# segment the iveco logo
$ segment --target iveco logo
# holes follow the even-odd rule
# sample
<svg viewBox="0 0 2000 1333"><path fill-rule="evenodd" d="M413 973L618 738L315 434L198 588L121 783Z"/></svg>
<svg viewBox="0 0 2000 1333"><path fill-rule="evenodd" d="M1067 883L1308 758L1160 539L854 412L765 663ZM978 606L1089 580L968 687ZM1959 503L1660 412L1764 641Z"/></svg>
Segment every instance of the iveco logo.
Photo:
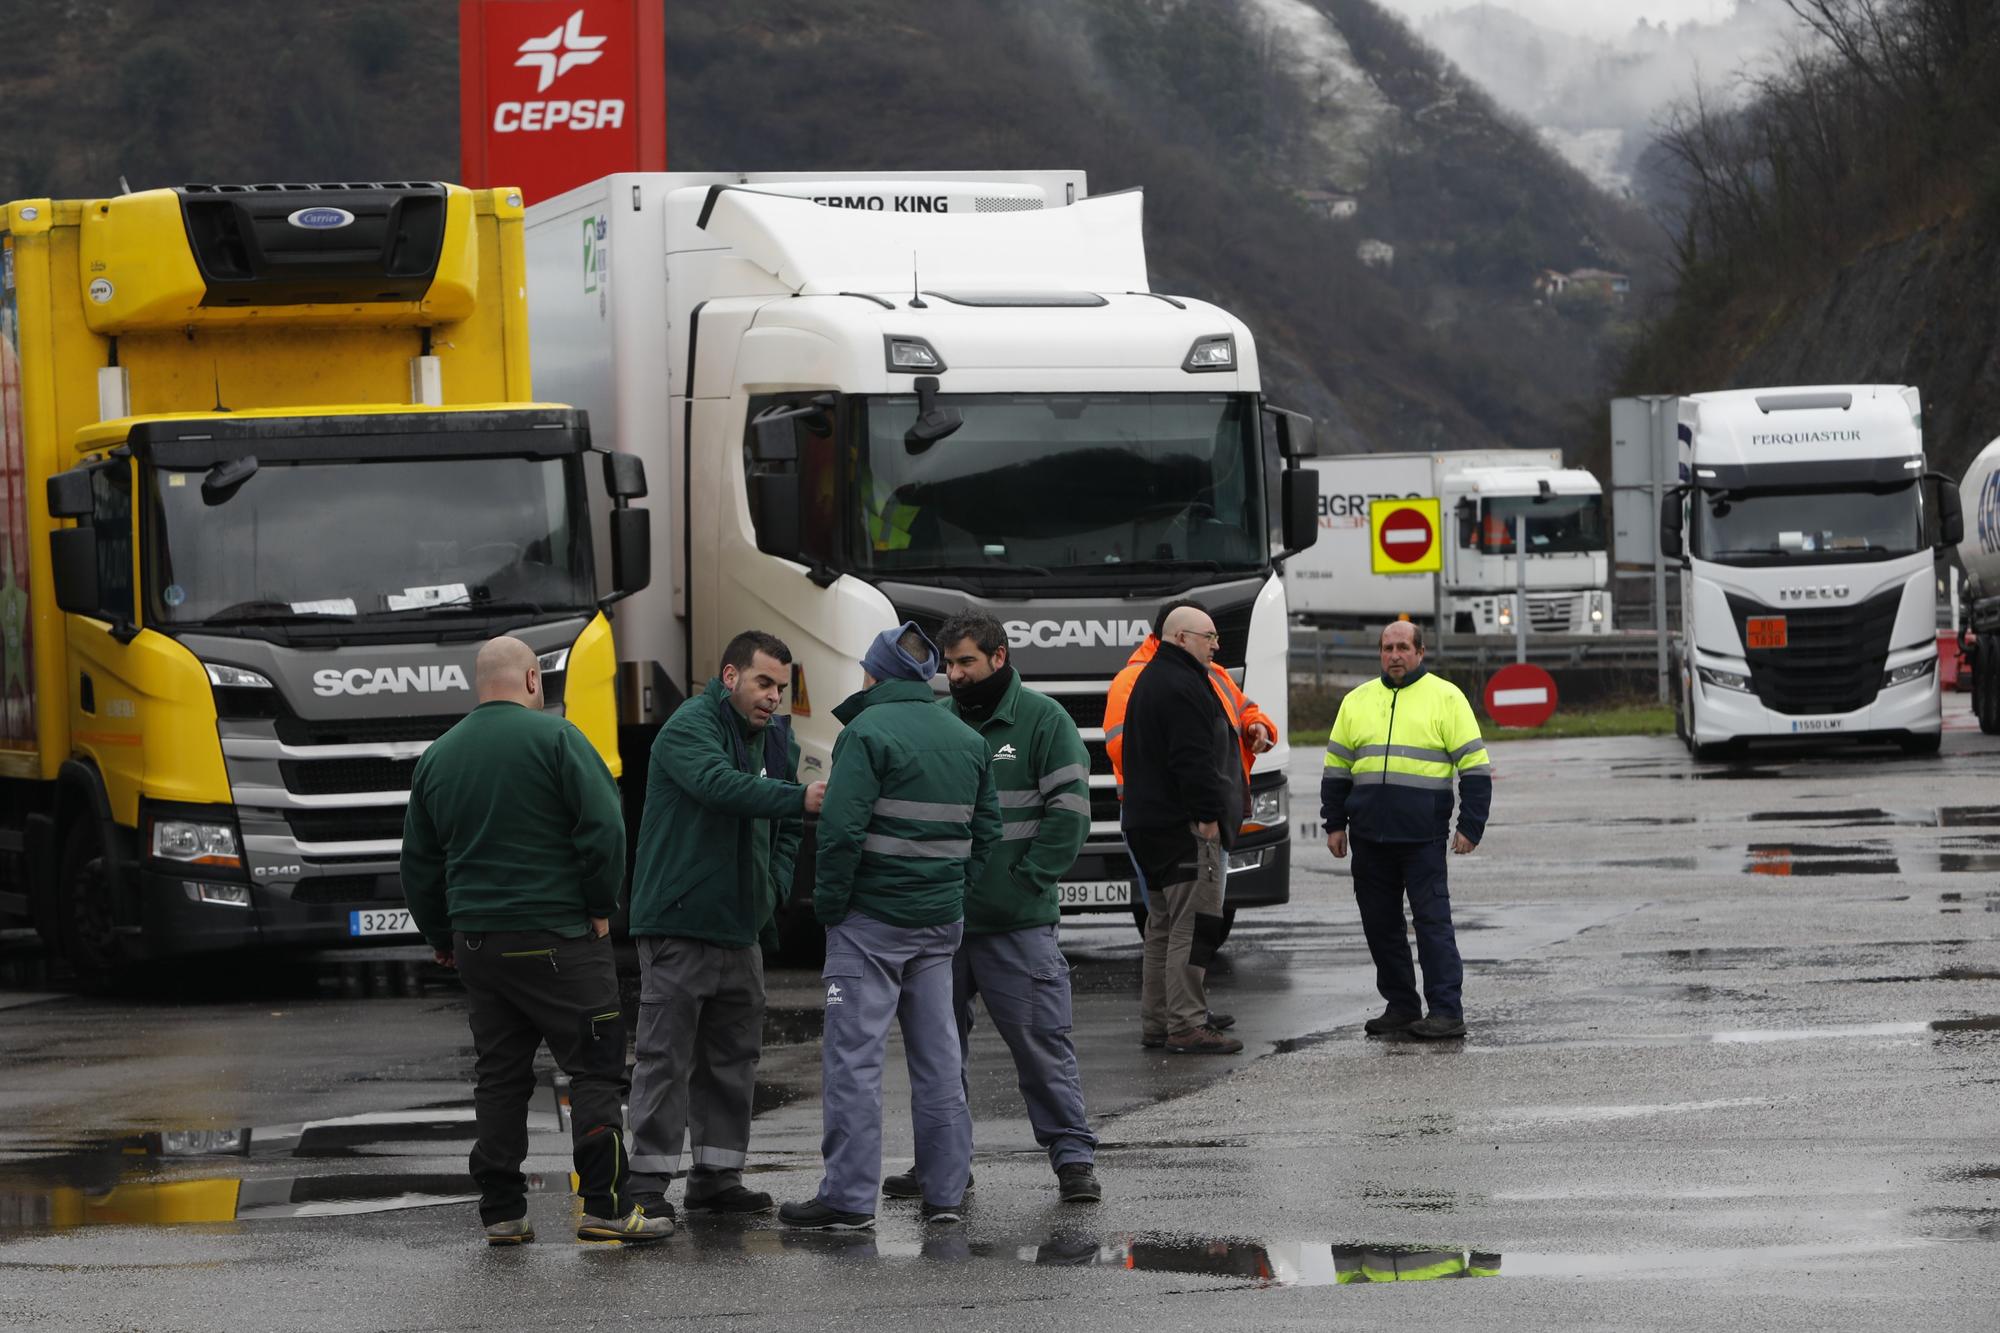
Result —
<svg viewBox="0 0 2000 1333"><path fill-rule="evenodd" d="M1128 620L1010 621L1006 624L1011 646L1016 649L1031 646L1041 648L1102 646L1131 647L1142 643L1150 632L1149 623L1141 618Z"/></svg>
<svg viewBox="0 0 2000 1333"><path fill-rule="evenodd" d="M1819 600L1833 601L1844 600L1850 595L1850 587L1846 585L1824 585L1826 586L1781 588L1778 592L1779 600L1790 602Z"/></svg>
<svg viewBox="0 0 2000 1333"><path fill-rule="evenodd" d="M462 691L470 689L464 670L457 664L445 665L428 664L423 666L339 669L326 669L314 673L314 692L325 698L344 694L360 696L388 693Z"/></svg>
<svg viewBox="0 0 2000 1333"><path fill-rule="evenodd" d="M332 207L318 206L295 211L288 216L287 221L293 227L310 230L330 230L350 226L355 220L354 214L346 210Z"/></svg>

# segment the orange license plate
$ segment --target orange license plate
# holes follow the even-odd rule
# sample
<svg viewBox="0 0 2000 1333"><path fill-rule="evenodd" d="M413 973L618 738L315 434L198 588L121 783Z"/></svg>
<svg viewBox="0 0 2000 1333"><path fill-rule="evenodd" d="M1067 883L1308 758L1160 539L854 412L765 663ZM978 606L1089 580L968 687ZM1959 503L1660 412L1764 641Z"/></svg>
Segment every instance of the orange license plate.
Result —
<svg viewBox="0 0 2000 1333"><path fill-rule="evenodd" d="M1787 617L1747 617L1747 646L1752 649L1781 649L1788 646Z"/></svg>

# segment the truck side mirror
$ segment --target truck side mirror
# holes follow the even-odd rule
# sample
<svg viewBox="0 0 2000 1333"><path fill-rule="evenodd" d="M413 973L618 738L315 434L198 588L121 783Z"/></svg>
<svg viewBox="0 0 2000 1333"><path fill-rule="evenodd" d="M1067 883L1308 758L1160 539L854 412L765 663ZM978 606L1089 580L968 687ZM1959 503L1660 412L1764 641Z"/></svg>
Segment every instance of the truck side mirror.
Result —
<svg viewBox="0 0 2000 1333"><path fill-rule="evenodd" d="M1946 475L1931 472L1923 479L1932 489L1930 506L1937 516L1937 549L1954 548L1964 540L1964 530L1962 499L1958 486Z"/></svg>
<svg viewBox="0 0 2000 1333"><path fill-rule="evenodd" d="M1662 556L1670 560L1681 560L1685 553L1682 528L1682 491L1675 489L1670 491L1663 497L1659 520L1659 545Z"/></svg>
<svg viewBox="0 0 2000 1333"><path fill-rule="evenodd" d="M91 471L85 467L53 474L48 477L46 485L49 513L52 518L80 518L92 515L94 508L94 500Z"/></svg>
<svg viewBox="0 0 2000 1333"><path fill-rule="evenodd" d="M1285 470L1281 475L1282 535L1287 557L1309 548L1317 541L1320 475L1316 470L1294 468Z"/></svg>
<svg viewBox="0 0 2000 1333"><path fill-rule="evenodd" d="M619 452L606 452L603 457L603 472L605 488L608 495L616 499L626 500L644 498L648 491L643 460L637 455Z"/></svg>
<svg viewBox="0 0 2000 1333"><path fill-rule="evenodd" d="M64 612L101 617L96 530L87 527L55 530L50 533L51 570L56 604ZM50 490L54 492L54 483L73 474L64 473L50 479ZM88 477L78 476L85 484L85 494L88 495Z"/></svg>
<svg viewBox="0 0 2000 1333"><path fill-rule="evenodd" d="M621 507L612 510L609 515L609 533L611 544L613 595L599 604L606 604L642 590L649 585L651 576L650 543L650 510Z"/></svg>
<svg viewBox="0 0 2000 1333"><path fill-rule="evenodd" d="M795 472L763 472L749 478L758 548L761 552L792 560L802 560L801 493L799 477ZM789 434L790 426L787 422L785 428Z"/></svg>
<svg viewBox="0 0 2000 1333"><path fill-rule="evenodd" d="M1264 405L1261 411L1271 419L1280 457L1289 460L1300 460L1318 457L1314 420L1299 413L1285 409Z"/></svg>

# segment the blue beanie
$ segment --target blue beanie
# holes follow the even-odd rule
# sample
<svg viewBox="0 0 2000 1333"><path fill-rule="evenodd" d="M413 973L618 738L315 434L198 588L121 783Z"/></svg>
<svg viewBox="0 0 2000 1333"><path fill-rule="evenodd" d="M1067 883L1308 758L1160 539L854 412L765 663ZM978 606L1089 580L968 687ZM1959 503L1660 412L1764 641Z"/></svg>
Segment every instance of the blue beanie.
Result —
<svg viewBox="0 0 2000 1333"><path fill-rule="evenodd" d="M936 674L940 657L938 649L913 621L907 621L898 627L880 632L860 662L870 676L879 682L895 679L928 681ZM915 659L899 645L898 640L909 632L915 632L924 644L928 654L922 659Z"/></svg>

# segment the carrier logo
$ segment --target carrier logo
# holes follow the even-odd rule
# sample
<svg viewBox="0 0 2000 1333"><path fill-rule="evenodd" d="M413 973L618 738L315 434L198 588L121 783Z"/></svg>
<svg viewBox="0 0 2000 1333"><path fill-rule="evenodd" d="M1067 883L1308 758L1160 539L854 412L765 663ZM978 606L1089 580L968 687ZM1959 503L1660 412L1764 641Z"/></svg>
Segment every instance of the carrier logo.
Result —
<svg viewBox="0 0 2000 1333"><path fill-rule="evenodd" d="M292 227L309 230L329 230L343 228L352 224L356 219L350 211L334 207L320 206L298 210L288 216L287 221Z"/></svg>
<svg viewBox="0 0 2000 1333"><path fill-rule="evenodd" d="M1006 626L1011 646L1016 649L1031 646L1041 648L1104 646L1131 647L1142 643L1150 632L1150 623L1143 619L1126 620L1008 621Z"/></svg>
<svg viewBox="0 0 2000 1333"><path fill-rule="evenodd" d="M470 688L463 668L455 664L443 665L427 664L421 666L339 669L326 669L314 673L314 692L324 698L342 695L367 696L382 693L465 691Z"/></svg>
<svg viewBox="0 0 2000 1333"><path fill-rule="evenodd" d="M545 36L524 40L518 48L519 56L515 66L537 69L539 73L537 92L544 92L560 77L573 68L595 63L603 57L604 36L587 37L582 34L583 9L578 9L560 26Z"/></svg>
<svg viewBox="0 0 2000 1333"><path fill-rule="evenodd" d="M1824 585L1783 588L1778 589L1778 599L1782 602L1790 602L1824 600L1835 601L1848 599L1851 590L1849 585Z"/></svg>

